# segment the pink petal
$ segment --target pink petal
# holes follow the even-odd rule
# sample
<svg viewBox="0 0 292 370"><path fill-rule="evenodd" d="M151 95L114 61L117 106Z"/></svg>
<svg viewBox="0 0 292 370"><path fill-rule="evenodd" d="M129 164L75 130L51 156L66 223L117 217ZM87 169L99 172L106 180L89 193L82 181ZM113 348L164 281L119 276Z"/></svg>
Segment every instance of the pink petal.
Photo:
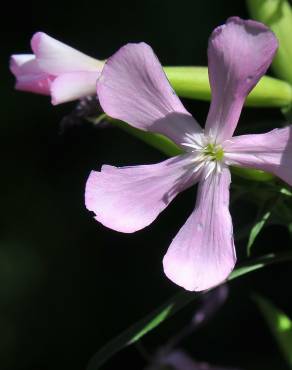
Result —
<svg viewBox="0 0 292 370"><path fill-rule="evenodd" d="M88 95L94 95L96 92L96 82L99 76L99 72L73 72L71 73L65 73L55 78L55 79L51 86L52 104L56 105L62 103L78 99Z"/></svg>
<svg viewBox="0 0 292 370"><path fill-rule="evenodd" d="M38 66L35 60L35 56L32 54L15 54L17 55L12 55L10 59L10 69L11 71L15 76L25 74L31 74L40 73L41 71Z"/></svg>
<svg viewBox="0 0 292 370"><path fill-rule="evenodd" d="M16 82L15 89L23 91L27 91L40 94L49 95L50 93L50 86L52 81L54 77L40 70L40 69L34 55L30 54L20 54L18 55L12 55L10 61L10 69L16 78Z"/></svg>
<svg viewBox="0 0 292 370"><path fill-rule="evenodd" d="M163 260L164 272L170 280L190 291L200 291L208 289L217 285L226 279L234 267L236 260L233 238L233 230L231 217L228 209L229 201L229 186L231 181L229 168L224 168L221 173L215 173L209 176L205 181L201 181L199 185L196 205L195 209L172 242Z"/></svg>
<svg viewBox="0 0 292 370"><path fill-rule="evenodd" d="M80 71L101 71L103 64L102 62L88 56L65 44L53 38L42 32L38 32L32 37L31 46L40 67L43 71L56 76L62 73Z"/></svg>
<svg viewBox="0 0 292 370"><path fill-rule="evenodd" d="M244 135L235 137L225 143L224 144L225 157L228 162L228 164L254 168L270 172L281 178L290 185L292 185L292 126L280 129L275 129L267 133L263 134Z"/></svg>
<svg viewBox="0 0 292 370"><path fill-rule="evenodd" d="M258 22L250 20L243 20L237 17L233 17L228 19L226 24L215 29L212 34L209 40L208 54L209 68L209 76L212 93L212 100L206 124L206 130L207 134L212 134L217 137L219 142L232 136L235 129L246 97L259 80L264 74L269 66L274 56L278 46L277 40L274 34L265 26Z"/></svg>
<svg viewBox="0 0 292 370"><path fill-rule="evenodd" d="M114 118L122 120L142 130L158 132L164 134L179 144L184 140L184 133L196 133L201 131L200 127L188 112L187 112L171 87L167 79L159 61L150 46L144 43L138 44L128 44L122 48L110 58L107 61L97 85L97 90L100 102L103 109L107 114Z"/></svg>
<svg viewBox="0 0 292 370"><path fill-rule="evenodd" d="M120 168L109 166L103 166L101 172L92 171L89 177L86 185L85 198L86 207L96 215L95 219L104 225L115 230L127 233L134 232L147 226L154 221L161 211L163 211L175 196L181 191L193 184L196 180L192 170L188 166L191 160L186 156L178 156L154 165L145 165Z"/></svg>

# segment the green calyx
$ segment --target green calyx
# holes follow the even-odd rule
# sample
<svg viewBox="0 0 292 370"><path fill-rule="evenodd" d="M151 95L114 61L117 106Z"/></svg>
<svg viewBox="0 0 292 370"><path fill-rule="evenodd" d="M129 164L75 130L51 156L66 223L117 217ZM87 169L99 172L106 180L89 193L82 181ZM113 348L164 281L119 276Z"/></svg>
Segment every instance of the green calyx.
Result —
<svg viewBox="0 0 292 370"><path fill-rule="evenodd" d="M220 161L222 160L224 156L224 152L222 147L220 146L222 145L218 145L210 143L204 148L204 155L210 157L212 161Z"/></svg>

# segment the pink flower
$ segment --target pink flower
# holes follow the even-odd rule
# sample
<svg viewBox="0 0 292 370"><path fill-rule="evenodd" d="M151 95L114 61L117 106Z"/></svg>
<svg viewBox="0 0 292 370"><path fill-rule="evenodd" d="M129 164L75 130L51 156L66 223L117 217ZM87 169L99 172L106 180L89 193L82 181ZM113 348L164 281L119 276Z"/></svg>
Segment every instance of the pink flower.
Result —
<svg viewBox="0 0 292 370"><path fill-rule="evenodd" d="M236 261L232 222L229 210L229 188L231 180L229 165L234 165L259 169L273 173L292 185L292 161L291 126L263 134L238 136L232 137L246 97L270 65L277 48L277 41L273 33L261 23L234 17L227 20L226 24L215 29L210 37L208 51L210 81L212 92L212 101L204 130L185 109L169 84L157 58L150 47L143 43L125 45L106 62L97 86L98 95L102 108L110 116L127 122L133 126L146 131L153 131L166 135L184 149L185 153L157 164L118 168L104 165L100 172L92 171L87 182L85 198L87 208L95 213L95 218L104 225L115 230L128 233L137 231L150 224L180 192L199 182L195 208L172 242L163 260L164 272L172 281L190 291L201 291L217 285L226 279L234 267Z"/></svg>
<svg viewBox="0 0 292 370"><path fill-rule="evenodd" d="M88 95L96 94L96 82L103 67L104 63L88 56L53 38L42 32L38 32L31 38L31 47L34 54L17 54L11 56L10 65L10 69L16 78L15 89L46 95L51 95L53 105L78 99Z"/></svg>

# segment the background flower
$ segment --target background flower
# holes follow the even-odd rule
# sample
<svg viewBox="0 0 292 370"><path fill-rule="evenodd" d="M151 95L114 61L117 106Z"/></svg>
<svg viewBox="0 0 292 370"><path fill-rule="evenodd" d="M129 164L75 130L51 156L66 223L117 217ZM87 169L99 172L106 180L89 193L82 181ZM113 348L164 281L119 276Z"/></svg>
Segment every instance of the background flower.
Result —
<svg viewBox="0 0 292 370"><path fill-rule="evenodd" d="M34 33L34 35L31 40L31 48L34 54L16 54L11 56L10 65L11 72L15 75L16 79L15 89L25 91L52 96L52 104L58 104L73 100L79 99L86 96L95 94L96 81L103 67L103 62L88 56L74 49L42 32Z"/></svg>

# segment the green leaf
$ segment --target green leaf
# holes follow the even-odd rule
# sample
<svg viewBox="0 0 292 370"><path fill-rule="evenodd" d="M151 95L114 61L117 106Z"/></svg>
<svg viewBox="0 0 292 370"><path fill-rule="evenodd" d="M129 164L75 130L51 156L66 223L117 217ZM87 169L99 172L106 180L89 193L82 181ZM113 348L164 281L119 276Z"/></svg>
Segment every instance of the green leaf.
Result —
<svg viewBox="0 0 292 370"><path fill-rule="evenodd" d="M247 168L239 167L232 166L231 168L232 174L233 174L245 179L259 182L263 182L270 181L275 178L274 175L271 174L267 172L265 172L261 170L256 170Z"/></svg>
<svg viewBox="0 0 292 370"><path fill-rule="evenodd" d="M208 75L208 67L199 67L189 66L187 67L164 67L164 70L173 88L180 97L194 99L198 99L207 101L211 101L211 94ZM246 106L265 107L288 107L292 102L292 88L288 83L278 79L267 76L264 76L248 96L245 104Z"/></svg>
<svg viewBox="0 0 292 370"><path fill-rule="evenodd" d="M160 134L144 131L138 129L124 122L117 120L112 119L108 117L109 122L110 122L115 126L123 130L153 147L159 150L168 156L175 156L183 153L183 150L179 147L172 141L165 136Z"/></svg>
<svg viewBox="0 0 292 370"><path fill-rule="evenodd" d="M270 220L270 224L275 224L282 225L288 228L288 230L292 235L292 203L290 199L289 198L287 199L283 198L278 201L273 208L273 211ZM288 193L281 193L284 194L284 198L287 194Z"/></svg>
<svg viewBox="0 0 292 370"><path fill-rule="evenodd" d="M249 235L247 246L247 255L250 256L251 250L255 240L264 227L267 223L272 224L276 224L283 225L288 228L289 232L292 224L292 205L291 198L292 194L288 187L284 187L280 184L274 183L269 183L265 186L261 186L260 190L258 186L254 187L249 193L249 200L255 195L259 195L257 202L259 209L257 219L254 225L252 225Z"/></svg>
<svg viewBox="0 0 292 370"><path fill-rule="evenodd" d="M87 370L97 370L108 360L114 355L122 349L136 342L149 332L153 330L183 308L188 304L196 299L199 295L205 293L196 293L188 292L183 290L157 309L127 329L103 347L94 355L88 365ZM234 270L227 280L230 281L271 264L292 260L292 252L275 255L271 254L247 261L246 263Z"/></svg>
<svg viewBox="0 0 292 370"><path fill-rule="evenodd" d="M272 333L278 344L280 350L288 364L292 370L292 322L290 318L283 312L266 299L256 293L253 297L257 305L264 317Z"/></svg>
<svg viewBox="0 0 292 370"><path fill-rule="evenodd" d="M288 188L284 187L280 187L279 189L279 193L287 196L290 197L292 196L292 193Z"/></svg>
<svg viewBox="0 0 292 370"><path fill-rule="evenodd" d="M256 238L260 232L263 228L269 218L271 214L271 211L267 211L262 215L261 216L252 228L250 232L250 233L247 245L247 253L249 257L250 255L251 248Z"/></svg>

